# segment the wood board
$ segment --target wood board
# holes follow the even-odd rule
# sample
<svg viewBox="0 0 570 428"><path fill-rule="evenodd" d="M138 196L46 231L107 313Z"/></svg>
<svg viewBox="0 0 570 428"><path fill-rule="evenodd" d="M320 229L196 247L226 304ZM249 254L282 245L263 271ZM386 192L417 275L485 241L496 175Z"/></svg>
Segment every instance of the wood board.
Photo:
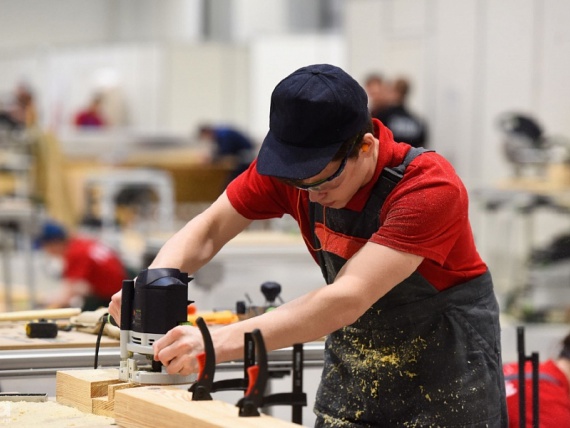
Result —
<svg viewBox="0 0 570 428"><path fill-rule="evenodd" d="M110 385L122 383L119 379L119 373L118 369L92 369L88 370L76 370L58 371L56 375L56 399L58 403L71 406L87 413L94 413L94 407L101 414L107 414L112 410L110 405L106 403ZM106 400L93 400L102 397Z"/></svg>
<svg viewBox="0 0 570 428"><path fill-rule="evenodd" d="M29 338L26 334L25 327L26 323L0 323L0 351L5 350L47 349L72 348L94 348L97 340L97 335L75 331L59 331L57 337L52 339ZM102 336L100 344L101 347L119 347L120 343L119 340L111 338L107 336Z"/></svg>
<svg viewBox="0 0 570 428"><path fill-rule="evenodd" d="M114 413L116 422L119 426L127 428L137 428L144 427L155 428L159 420L161 428L178 428L182 427L203 428L288 428L299 427L299 425L264 415L257 417L238 417L239 409L235 405L217 400L205 401L191 401L192 394L186 390L173 387L159 386L147 386L138 388L117 391L115 395Z"/></svg>

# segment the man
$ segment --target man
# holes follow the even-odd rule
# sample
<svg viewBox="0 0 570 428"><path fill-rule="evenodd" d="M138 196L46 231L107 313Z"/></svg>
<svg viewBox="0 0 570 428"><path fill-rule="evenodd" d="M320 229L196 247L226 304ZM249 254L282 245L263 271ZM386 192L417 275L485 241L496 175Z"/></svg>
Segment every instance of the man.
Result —
<svg viewBox="0 0 570 428"><path fill-rule="evenodd" d="M374 117L381 111L390 106L393 101L390 98L392 92L388 90L387 85L383 78L380 74L373 73L367 76L365 80L365 88L368 98L368 107L371 114Z"/></svg>
<svg viewBox="0 0 570 428"><path fill-rule="evenodd" d="M557 358L546 360L539 365L539 423L541 428L570 428L570 333L561 341L561 348ZM504 365L504 372L506 384L507 402L510 428L520 428L518 366L518 362ZM525 405L526 427L533 427L533 415L532 366L528 362L525 366Z"/></svg>
<svg viewBox="0 0 570 428"><path fill-rule="evenodd" d="M250 138L246 136L241 132L233 128L226 126L218 126L202 125L199 129L199 138L213 143L212 154L209 161L216 163L222 161L230 161L234 166L227 178L224 187L236 177L247 169L254 158L254 145Z"/></svg>
<svg viewBox="0 0 570 428"><path fill-rule="evenodd" d="M403 78L397 78L389 87L392 95L388 97L392 100L392 104L378 110L372 115L378 119L392 131L395 141L408 143L414 147L426 147L428 142L428 135L427 126L424 121L411 112L407 106L407 99L410 89L409 81Z"/></svg>
<svg viewBox="0 0 570 428"><path fill-rule="evenodd" d="M40 247L50 256L61 262L63 266L62 278L64 286L48 300L49 307L81 307L83 311L93 311L101 307L106 307L109 303L113 294L120 290L127 273L118 255L108 247L97 241L89 238L76 236L69 236L63 227L53 222L46 222L37 240Z"/></svg>
<svg viewBox="0 0 570 428"><path fill-rule="evenodd" d="M449 426L507 426L500 352L498 310L488 269L477 254L467 216L467 192L448 162L436 153L419 154L408 145L394 143L390 132L379 121L370 119L365 91L355 80L338 67L322 64L301 68L280 82L271 96L270 128L255 162L202 214L191 221L164 245L149 268L174 267L193 273L210 260L221 247L255 220L290 215L296 219L309 250L320 265L327 284L266 314L211 331L218 362L243 357L243 334L259 327L269 350L326 337L323 373L315 404L318 427ZM176 327L155 343L155 359L163 363L169 373L188 373L198 371L196 356L203 348L201 335L194 327ZM399 184L396 171L387 171L388 178L380 178L385 167L394 168L409 163ZM116 294L109 308L116 321L120 314L120 294Z"/></svg>
<svg viewBox="0 0 570 428"><path fill-rule="evenodd" d="M96 93L92 97L89 103L85 109L81 110L75 115L74 122L75 126L79 128L100 128L106 126L106 122L103 116L102 111L102 107L104 99L102 94Z"/></svg>

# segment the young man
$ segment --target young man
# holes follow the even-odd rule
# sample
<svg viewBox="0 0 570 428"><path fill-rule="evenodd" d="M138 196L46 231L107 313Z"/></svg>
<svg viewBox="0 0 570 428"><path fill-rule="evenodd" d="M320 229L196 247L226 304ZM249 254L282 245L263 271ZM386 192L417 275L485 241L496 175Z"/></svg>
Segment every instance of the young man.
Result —
<svg viewBox="0 0 570 428"><path fill-rule="evenodd" d="M489 272L476 251L467 215L467 192L449 163L434 152L420 154L408 145L395 143L389 130L378 121L370 119L365 91L355 80L338 67L322 64L301 68L279 83L271 96L270 128L256 160L207 211L190 222L164 245L149 268L172 267L193 273L210 260L225 244L255 220L290 215L296 219L311 254L320 265L327 284L266 314L212 331L218 362L237 359L243 356L243 334L259 327L269 350L326 337L323 373L315 404L318 427L428 426L504 427L507 421L500 349L499 313ZM170 373L187 374L198 370L196 356L204 347L198 329L180 325L155 343L155 359L161 361ZM114 320L120 319L120 294L116 294L109 308ZM387 179L381 177L385 167L394 168L409 163L399 184L397 171L387 172Z"/></svg>
<svg viewBox="0 0 570 428"><path fill-rule="evenodd" d="M108 247L97 241L90 238L69 235L63 227L56 223L46 222L42 227L41 233L37 240L40 247L49 255L61 261L63 267L62 276L63 284L60 290L51 296L47 304L51 307L80 307L85 311L93 311L101 307L106 307L109 303L113 294L120 290L127 273L118 255Z"/></svg>

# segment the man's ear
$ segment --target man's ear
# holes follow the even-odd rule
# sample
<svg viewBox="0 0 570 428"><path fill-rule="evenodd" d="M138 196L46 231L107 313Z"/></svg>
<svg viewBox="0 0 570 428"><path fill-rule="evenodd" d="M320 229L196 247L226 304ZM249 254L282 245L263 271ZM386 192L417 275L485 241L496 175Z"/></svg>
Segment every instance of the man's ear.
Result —
<svg viewBox="0 0 570 428"><path fill-rule="evenodd" d="M361 150L366 153L367 152L373 147L374 141L374 137L370 134L368 133L364 135L361 147Z"/></svg>

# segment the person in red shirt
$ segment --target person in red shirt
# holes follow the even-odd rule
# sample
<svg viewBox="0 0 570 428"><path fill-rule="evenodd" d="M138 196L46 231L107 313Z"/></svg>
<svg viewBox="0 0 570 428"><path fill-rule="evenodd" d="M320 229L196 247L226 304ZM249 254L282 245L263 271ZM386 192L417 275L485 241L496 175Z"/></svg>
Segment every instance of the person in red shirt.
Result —
<svg viewBox="0 0 570 428"><path fill-rule="evenodd" d="M192 274L209 261L226 243L250 225L253 220L292 216L297 222L308 249L321 268L325 285L262 315L211 331L217 362L243 358L243 334L259 328L269 351L326 337L323 372L314 407L317 427L436 426L507 427L507 416L500 346L499 310L490 273L477 252L468 217L468 193L450 163L439 154L394 141L392 134L379 120L371 119L365 90L345 71L333 65L315 64L297 70L278 83L271 96L269 129L256 159L211 206L168 240L148 268L175 268ZM204 350L201 334L195 327L178 326L154 343L154 359L161 362L169 373L188 374L200 370L196 357ZM108 309L115 321L120 321L121 293L115 294Z"/></svg>
<svg viewBox="0 0 570 428"><path fill-rule="evenodd" d="M106 126L106 122L102 113L101 109L103 102L103 96L100 94L95 94L92 98L87 106L76 114L74 118L74 123L76 127L83 128L100 128Z"/></svg>
<svg viewBox="0 0 570 428"><path fill-rule="evenodd" d="M107 307L113 294L122 288L122 280L127 279L127 273L118 255L111 249L100 242L90 238L75 236L69 236L63 227L53 222L47 222L42 226L42 230L37 240L39 245L46 253L62 262L63 268L62 272L63 286L50 300L48 304L51 307L80 307L85 311L91 311L103 307Z"/></svg>
<svg viewBox="0 0 570 428"><path fill-rule="evenodd" d="M570 333L561 341L561 349L556 359L549 359L539 364L539 427L544 428L570 428ZM506 384L507 403L510 428L520 428L519 399L519 366L517 361L513 363L505 364L503 368ZM533 427L533 411L532 402L533 398L532 385L532 367L530 361L525 366L525 403L526 427Z"/></svg>

